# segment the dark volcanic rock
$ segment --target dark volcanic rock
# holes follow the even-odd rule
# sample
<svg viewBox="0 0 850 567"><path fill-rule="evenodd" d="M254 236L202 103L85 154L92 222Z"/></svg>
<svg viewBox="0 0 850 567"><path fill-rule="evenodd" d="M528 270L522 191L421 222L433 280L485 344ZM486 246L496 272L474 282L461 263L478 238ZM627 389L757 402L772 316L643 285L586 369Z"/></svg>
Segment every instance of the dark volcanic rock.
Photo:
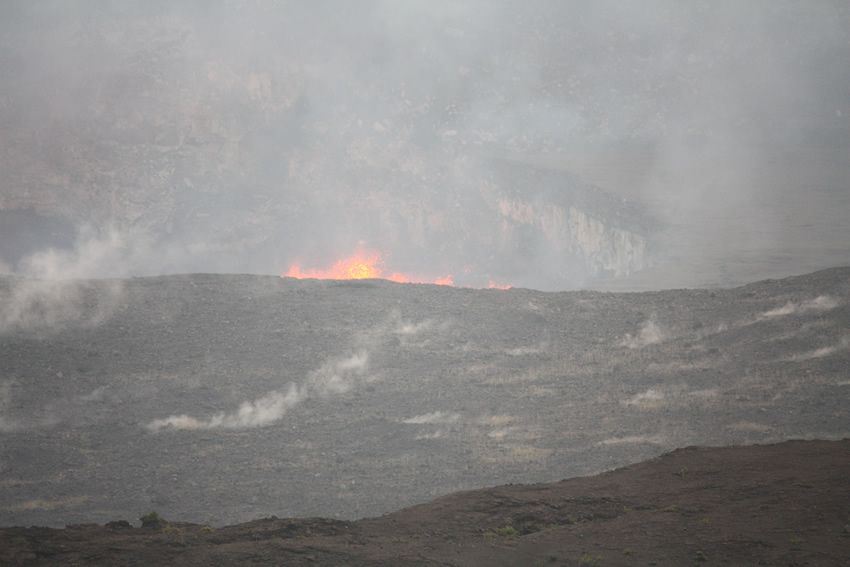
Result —
<svg viewBox="0 0 850 567"><path fill-rule="evenodd" d="M467 566L568 565L640 565L675 566L695 564L845 566L849 559L846 523L849 500L845 474L850 464L850 440L836 441L795 441L775 445L720 448L689 447L634 465L595 476L534 485L512 485L458 493L380 517L350 522L318 518L282 519L275 516L223 528L168 521L158 528L130 528L119 522L69 525L63 529L35 528L0 528L0 563L11 566L42 565L242 565L248 562L261 565L463 565Z"/></svg>
<svg viewBox="0 0 850 567"><path fill-rule="evenodd" d="M381 514L460 490L514 482L546 482L623 466L681 446L765 443L797 438L837 439L848 436L850 268L841 268L727 290L678 290L633 294L589 292L544 293L525 289L480 290L376 281L325 281L253 276L191 275L120 280L42 281L12 278L1 279L0 396L0 525L61 525L135 518L153 508L168 518L221 525L267 516L317 516L350 519Z"/></svg>

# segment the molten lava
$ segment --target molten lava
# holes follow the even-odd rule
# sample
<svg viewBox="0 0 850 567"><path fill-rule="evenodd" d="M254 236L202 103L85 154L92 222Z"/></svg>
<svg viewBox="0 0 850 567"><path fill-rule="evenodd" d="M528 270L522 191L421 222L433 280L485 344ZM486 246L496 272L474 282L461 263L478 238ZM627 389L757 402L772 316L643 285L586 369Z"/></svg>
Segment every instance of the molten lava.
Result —
<svg viewBox="0 0 850 567"><path fill-rule="evenodd" d="M379 266L384 262L378 253L357 252L351 257L337 261L331 268L324 270L311 269L302 271L299 265L294 265L282 276L303 279L307 278L324 279L359 279L382 278L382 271Z"/></svg>
<svg viewBox="0 0 850 567"><path fill-rule="evenodd" d="M357 279L380 278L401 283L434 283L440 285L453 285L452 276L446 275L432 281L407 274L394 272L388 276L383 275L382 266L384 262L383 257L378 253L361 250L349 257L338 261L330 269L312 269L302 270L298 264L292 265L288 271L282 277L326 279Z"/></svg>

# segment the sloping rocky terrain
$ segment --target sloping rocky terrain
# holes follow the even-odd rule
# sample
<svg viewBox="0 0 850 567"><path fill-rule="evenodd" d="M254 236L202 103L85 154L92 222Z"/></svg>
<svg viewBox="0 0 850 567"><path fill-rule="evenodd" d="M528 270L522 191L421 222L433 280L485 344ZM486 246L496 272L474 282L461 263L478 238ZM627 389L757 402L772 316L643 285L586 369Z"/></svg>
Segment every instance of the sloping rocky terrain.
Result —
<svg viewBox="0 0 850 567"><path fill-rule="evenodd" d="M0 564L434 563L469 565L599 564L847 564L846 440L850 435L850 269L848 264L848 7L839 2L763 2L693 6L661 1L652 9L618 3L404 2L115 2L85 5L44 0L0 5L0 526L46 526L0 529ZM391 259L386 269L452 279L457 288L373 280L323 281L236 274L281 274L298 262L326 267L362 246ZM172 522L130 528L154 510ZM561 483L645 460L641 465Z"/></svg>
<svg viewBox="0 0 850 567"><path fill-rule="evenodd" d="M148 514L143 527L133 527L124 520L104 525L77 524L61 529L39 528L0 528L0 562L10 566L47 565L286 565L359 565L555 566L807 565L834 567L847 565L850 536L850 495L845 478L850 462L850 440L836 441L794 441L775 445L680 449L651 460L594 476L536 485L514 485L457 493L394 513L353 522L319 518L299 519L273 517L221 528L176 522Z"/></svg>
<svg viewBox="0 0 850 567"><path fill-rule="evenodd" d="M840 439L850 435L847 401L850 390L850 268L837 268L799 277L764 281L733 289L616 293L584 291L548 293L525 289L483 290L371 280L327 281L244 275L193 275L107 280L42 281L3 277L0 389L0 525L63 525L133 519L153 509L171 519L218 526L272 516L352 519L380 515L457 491L509 483L548 482L623 466L684 446L768 443L792 439Z"/></svg>

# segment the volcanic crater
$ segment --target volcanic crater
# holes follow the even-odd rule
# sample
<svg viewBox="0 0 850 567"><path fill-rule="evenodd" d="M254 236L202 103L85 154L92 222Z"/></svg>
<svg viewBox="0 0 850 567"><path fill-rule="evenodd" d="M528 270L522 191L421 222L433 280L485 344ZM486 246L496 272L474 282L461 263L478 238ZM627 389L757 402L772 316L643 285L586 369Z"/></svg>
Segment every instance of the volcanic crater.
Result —
<svg viewBox="0 0 850 567"><path fill-rule="evenodd" d="M3 364L0 466L0 525L50 525L133 520L153 509L170 518L219 526L266 517L320 516L345 520L380 515L457 491L508 483L537 483L596 473L652 457L683 446L770 443L791 439L841 439L850 433L846 409L850 370L850 268L835 269L728 289L619 293L584 291L550 293L524 289L472 289L372 280L326 281L247 275L187 275L108 280L39 281L6 276L0 280L5 325L0 341Z"/></svg>

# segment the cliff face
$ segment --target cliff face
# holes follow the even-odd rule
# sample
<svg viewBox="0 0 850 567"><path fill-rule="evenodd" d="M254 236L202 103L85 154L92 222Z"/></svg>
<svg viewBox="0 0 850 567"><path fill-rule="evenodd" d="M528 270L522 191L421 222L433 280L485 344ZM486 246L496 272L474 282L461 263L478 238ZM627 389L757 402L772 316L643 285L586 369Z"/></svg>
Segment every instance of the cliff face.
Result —
<svg viewBox="0 0 850 567"><path fill-rule="evenodd" d="M594 276L609 274L616 276L625 276L640 270L646 261L646 235L640 234L615 226L607 225L604 219L596 218L584 211L571 207L567 210L557 207L552 207L539 218L544 233L560 253L571 253L585 260L588 273Z"/></svg>
<svg viewBox="0 0 850 567"><path fill-rule="evenodd" d="M776 202L777 186L841 196L846 159L827 164L835 178L805 174L769 174L778 166L773 157L809 146L845 148L848 139L848 9L835 3L759 1L745 9L725 2L696 7L662 1L654 11L611 1L576 7L568 3L471 0L437 3L379 1L306 3L244 0L82 3L38 0L0 5L0 235L0 270L32 273L30 255L49 246L67 249L68 261L89 265L79 276L125 275L180 272L283 272L294 262L326 266L363 245L383 253L390 268L431 275L450 273L477 286L493 280L558 289L600 278L645 274L654 249L660 262L677 257L662 278L667 282L697 245L720 244L713 271L724 269L728 236L754 249L741 263L746 282L753 259L788 255L786 250L765 252L769 242L797 242L812 230L784 234L787 214ZM682 227L675 237L657 236L646 211L584 183L570 172L627 198L645 199L666 224ZM752 202L742 229L726 220ZM836 249L827 233L811 249ZM82 249L103 252L91 263L80 257ZM708 205L718 220L695 220Z"/></svg>
<svg viewBox="0 0 850 567"><path fill-rule="evenodd" d="M218 17L237 21L228 33L192 4L160 10L119 3L110 9L66 10L53 18L21 8L9 17L23 27L3 30L4 82L0 99L0 211L34 215L53 228L45 242L54 247L73 247L66 226L86 227L86 234L118 233L127 250L143 240L151 250L129 272L196 271L282 272L291 261L326 263L348 253L360 242L380 250L403 268L436 273L469 274L480 283L499 279L518 286L533 282L527 270L537 270L536 279L558 286L598 277L630 274L645 266L651 222L634 205L616 200L568 175L490 159L495 152L541 151L552 142L530 123L513 132L501 125L514 104L499 90L502 79L522 72L523 62L483 56L478 67L462 67L441 87L414 81L405 65L369 58L330 37L306 37L303 29L327 17L325 35L352 16L374 26L375 14L304 14L295 9L249 6L236 1L218 6ZM0 229L16 250L0 258L9 270L39 246L8 223ZM445 53L431 45L417 61L423 70L443 69ZM505 99L483 115L467 90ZM449 27L433 31L440 42L469 42L462 30Z"/></svg>

